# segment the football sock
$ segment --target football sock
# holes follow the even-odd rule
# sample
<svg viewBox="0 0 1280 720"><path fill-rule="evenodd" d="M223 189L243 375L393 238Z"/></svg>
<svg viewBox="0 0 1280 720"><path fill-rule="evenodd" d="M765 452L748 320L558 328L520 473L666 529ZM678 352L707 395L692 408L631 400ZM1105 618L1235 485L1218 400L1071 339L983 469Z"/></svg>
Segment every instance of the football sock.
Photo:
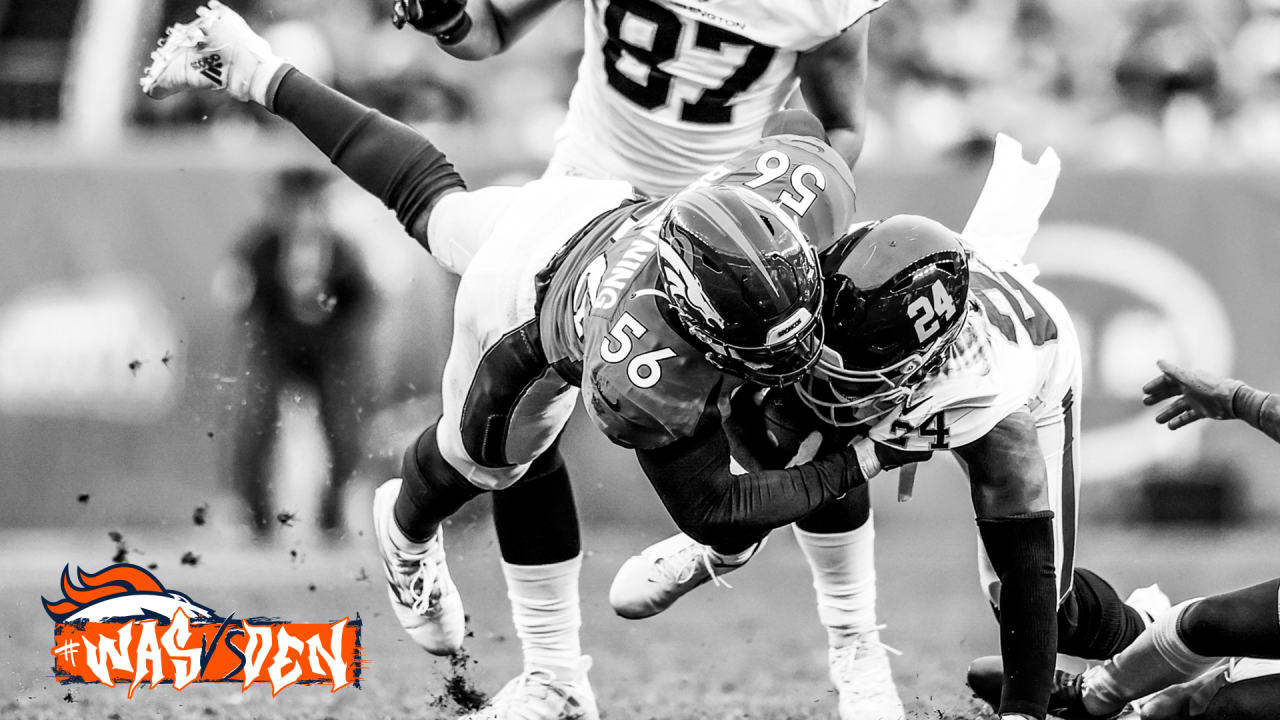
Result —
<svg viewBox="0 0 1280 720"><path fill-rule="evenodd" d="M512 608L513 622L522 644L525 672L540 669L550 671L558 678L573 678L580 672L581 651L579 637L581 622L578 585L582 559L580 554L571 559L555 563L535 565L517 565L503 561L502 567Z"/></svg>
<svg viewBox="0 0 1280 720"><path fill-rule="evenodd" d="M1273 720L1280 705L1280 675L1267 675L1229 683L1217 692L1207 706L1203 720Z"/></svg>
<svg viewBox="0 0 1280 720"><path fill-rule="evenodd" d="M1000 581L1000 596L1009 600L1000 604L1000 643L1004 666L1004 683L999 711L1003 714L1021 713L1034 717L1043 717L1048 703L1056 657L1058 592L1054 556L1053 512L1044 511L997 519L979 518L977 522L983 545Z"/></svg>
<svg viewBox="0 0 1280 720"><path fill-rule="evenodd" d="M1143 616L1135 609L1126 605L1111 585L1095 573L1082 567L1074 570L1071 592L1059 608L1059 633L1058 652L1086 659L1103 659L1111 657L1134 641L1145 628Z"/></svg>
<svg viewBox="0 0 1280 720"><path fill-rule="evenodd" d="M535 461L522 479L509 488L493 493L493 513L496 532L503 560L514 565L537 565L567 561L580 555L581 543L575 502L569 476L561 455L554 446Z"/></svg>
<svg viewBox="0 0 1280 720"><path fill-rule="evenodd" d="M869 516L867 520L860 528L846 532L827 534L812 533L795 526L794 533L813 574L813 585L816 595L819 619L827 631L829 647L843 647L852 642L857 634L873 630L876 626L876 577L874 559L874 523Z"/></svg>
<svg viewBox="0 0 1280 720"><path fill-rule="evenodd" d="M442 521L452 515L464 504L483 492L480 488L469 482L440 455L436 435L438 421L419 436L407 449L402 463L402 484L394 508L395 525L409 541L422 542L431 537Z"/></svg>
<svg viewBox="0 0 1280 720"><path fill-rule="evenodd" d="M1273 579L1253 586L1209 597L1185 611L1178 626L1179 635L1191 651L1203 656L1231 656L1261 658L1280 658L1280 579Z"/></svg>
<svg viewBox="0 0 1280 720"><path fill-rule="evenodd" d="M1189 680L1213 665L1218 658L1203 656L1191 650L1179 635L1178 628L1182 615L1199 600L1189 600L1175 606L1144 631L1133 643L1102 665L1086 671L1082 683L1084 705L1091 713L1102 714L1113 712L1131 700L1145 696L1160 689Z"/></svg>

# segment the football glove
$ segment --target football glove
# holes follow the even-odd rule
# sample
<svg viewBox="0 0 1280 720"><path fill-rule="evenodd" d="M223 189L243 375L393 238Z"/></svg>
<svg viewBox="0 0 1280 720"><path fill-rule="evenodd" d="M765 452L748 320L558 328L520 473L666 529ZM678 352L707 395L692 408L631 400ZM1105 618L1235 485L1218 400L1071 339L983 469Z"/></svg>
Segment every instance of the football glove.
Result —
<svg viewBox="0 0 1280 720"><path fill-rule="evenodd" d="M1168 425L1172 431L1203 418L1228 419L1236 417L1233 405L1233 399L1237 390L1244 385L1241 381L1212 375L1203 371L1186 369L1165 360L1159 360L1157 364L1162 374L1143 385L1143 405L1152 406L1170 398L1175 400L1157 414L1156 422Z"/></svg>
<svg viewBox="0 0 1280 720"><path fill-rule="evenodd" d="M451 45L462 41L469 33L472 27L472 20L466 12L466 0L395 0L393 5L392 22L398 30L407 24L424 33L434 36L442 44Z"/></svg>

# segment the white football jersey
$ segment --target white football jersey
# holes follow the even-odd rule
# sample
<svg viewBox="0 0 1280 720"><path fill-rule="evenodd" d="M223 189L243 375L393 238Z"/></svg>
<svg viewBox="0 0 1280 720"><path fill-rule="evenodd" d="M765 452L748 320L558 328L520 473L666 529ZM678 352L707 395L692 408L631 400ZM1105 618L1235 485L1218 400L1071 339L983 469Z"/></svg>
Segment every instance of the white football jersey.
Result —
<svg viewBox="0 0 1280 720"><path fill-rule="evenodd" d="M565 123L557 134L557 146L547 174L618 178L653 196L672 193L759 138L764 121L784 104L799 83L795 71L797 56L838 35L889 0L586 0L584 52Z"/></svg>
<svg viewBox="0 0 1280 720"><path fill-rule="evenodd" d="M1064 410L1079 395L1082 370L1079 347L1073 324L1059 298L1033 282L1025 267L1006 265L973 254L970 259L969 312L951 356L940 371L917 387L908 400L870 429L870 438L910 450L944 450L969 444L987 435L1002 419L1023 408L1030 411L1038 427L1060 421Z"/></svg>

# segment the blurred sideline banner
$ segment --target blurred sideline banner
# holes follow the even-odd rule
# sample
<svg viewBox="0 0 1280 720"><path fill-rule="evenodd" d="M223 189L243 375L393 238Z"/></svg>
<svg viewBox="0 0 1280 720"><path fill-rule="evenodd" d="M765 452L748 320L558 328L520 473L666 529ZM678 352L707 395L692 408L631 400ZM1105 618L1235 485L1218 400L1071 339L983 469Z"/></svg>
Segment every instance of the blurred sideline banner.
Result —
<svg viewBox="0 0 1280 720"><path fill-rule="evenodd" d="M0 167L0 210L4 218L4 262L0 264L0 489L0 524L75 522L78 494L88 492L122 522L151 522L188 515L193 500L222 493L228 424L238 398L231 318L215 304L211 288L213 274L243 229L261 211L264 169L213 165L180 169L149 167ZM1041 267L1043 283L1059 292L1077 320L1086 356L1084 468L1087 486L1134 481L1151 466L1179 466L1203 457L1227 460L1245 473L1257 513L1280 513L1280 486L1275 479L1280 449L1239 423L1195 426L1174 435L1154 424L1138 398L1158 356L1240 377L1263 388L1280 389L1280 186L1273 177L1224 174L1084 174L1067 170L1027 256ZM383 212L367 230L412 262L376 261L404 276L390 292L395 387L406 395L435 391L449 326L448 281ZM930 215L957 229L963 225L985 177L982 171L881 172L859 174L859 212L866 219L902 212ZM584 516L658 518L662 511L626 453L585 432L580 417L566 453L574 467ZM927 487L917 492L922 511L929 508Z"/></svg>

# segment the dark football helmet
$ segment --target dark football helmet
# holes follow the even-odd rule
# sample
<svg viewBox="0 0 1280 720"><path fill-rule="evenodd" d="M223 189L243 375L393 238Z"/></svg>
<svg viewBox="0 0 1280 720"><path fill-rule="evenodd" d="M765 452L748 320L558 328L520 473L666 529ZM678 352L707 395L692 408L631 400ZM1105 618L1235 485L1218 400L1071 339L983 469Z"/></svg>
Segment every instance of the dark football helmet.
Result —
<svg viewBox="0 0 1280 720"><path fill-rule="evenodd" d="M797 387L802 398L824 421L843 426L870 424L907 400L916 385L945 362L966 318L969 281L967 255L955 232L930 219L911 215L899 215L858 227L821 254L821 265L826 289L822 315L825 328L824 346L815 368Z"/></svg>
<svg viewBox="0 0 1280 720"><path fill-rule="evenodd" d="M822 341L817 336L821 327L822 285L816 253L791 218L772 203L748 189L728 185L684 189L669 199L658 230L658 257L663 288L680 323L693 339L705 346L707 360L724 371L762 385L781 386L797 380L817 361Z"/></svg>

